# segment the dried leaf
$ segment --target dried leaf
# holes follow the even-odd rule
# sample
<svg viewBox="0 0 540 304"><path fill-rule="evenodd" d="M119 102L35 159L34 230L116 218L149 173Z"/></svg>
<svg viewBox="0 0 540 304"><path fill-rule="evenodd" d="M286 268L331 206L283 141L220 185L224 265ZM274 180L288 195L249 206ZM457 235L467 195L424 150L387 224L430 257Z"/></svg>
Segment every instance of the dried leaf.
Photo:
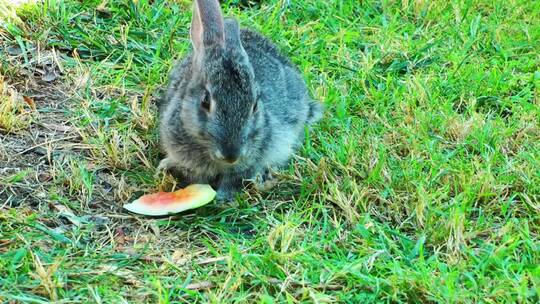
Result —
<svg viewBox="0 0 540 304"><path fill-rule="evenodd" d="M71 131L73 129L72 126L62 125L50 123L43 123L42 125L48 129L55 131L62 132L66 133L67 132Z"/></svg>
<svg viewBox="0 0 540 304"><path fill-rule="evenodd" d="M115 230L115 240L118 245L124 245L126 242L126 236L122 227L117 227Z"/></svg>
<svg viewBox="0 0 540 304"><path fill-rule="evenodd" d="M36 110L36 108L35 103L33 99L27 96L24 96L23 94L23 98L26 103L34 110Z"/></svg>
<svg viewBox="0 0 540 304"><path fill-rule="evenodd" d="M79 219L73 212L70 208L64 205L58 204L54 204L53 206L59 213L61 215L65 217L73 224L78 227L82 227L82 223Z"/></svg>
<svg viewBox="0 0 540 304"><path fill-rule="evenodd" d="M38 180L43 183L47 182L52 180L52 176L50 174L46 173L39 173L38 176ZM37 196L39 197L40 195L44 197L45 197L45 195L40 193Z"/></svg>

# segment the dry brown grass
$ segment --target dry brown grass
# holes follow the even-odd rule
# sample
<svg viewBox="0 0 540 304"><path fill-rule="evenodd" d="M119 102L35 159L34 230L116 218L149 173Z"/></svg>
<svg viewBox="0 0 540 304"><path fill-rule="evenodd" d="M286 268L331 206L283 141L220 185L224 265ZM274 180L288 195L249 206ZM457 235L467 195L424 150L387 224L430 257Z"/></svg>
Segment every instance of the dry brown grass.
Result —
<svg viewBox="0 0 540 304"><path fill-rule="evenodd" d="M27 97L25 98L6 82L4 76L0 73L0 132L8 133L12 133L20 131L28 127L32 122L33 117L35 113L33 107L33 100Z"/></svg>

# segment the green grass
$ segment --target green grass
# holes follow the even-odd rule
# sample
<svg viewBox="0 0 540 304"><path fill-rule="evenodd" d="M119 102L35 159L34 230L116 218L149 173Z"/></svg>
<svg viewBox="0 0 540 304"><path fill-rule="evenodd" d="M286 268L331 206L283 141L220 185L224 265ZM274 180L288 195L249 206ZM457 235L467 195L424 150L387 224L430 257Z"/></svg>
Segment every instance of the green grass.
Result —
<svg viewBox="0 0 540 304"><path fill-rule="evenodd" d="M61 106L64 122L74 128L77 139L46 167L20 164L18 171L0 171L0 212L0 300L30 303L60 302L239 303L411 302L416 303L538 303L540 296L540 2L523 0L418 1L296 1L266 0L254 8L241 8L236 1L224 1L224 11L268 36L300 66L314 96L325 103L328 111L290 167L279 175L280 184L269 193L250 190L238 197L238 208L211 205L173 219L145 219L123 212L121 205L144 192L171 188L174 182L170 177L159 179L152 177L159 161L154 102L166 82L169 69L190 47L188 36L191 1L76 1L44 0L44 4L25 6L0 25L0 71L6 82L19 83L37 51L56 50L64 75L49 85L66 95ZM38 121L47 122L54 107L38 103ZM3 142L31 134L0 131ZM21 54L14 57L7 48L20 48ZM48 178L39 177L44 167Z"/></svg>

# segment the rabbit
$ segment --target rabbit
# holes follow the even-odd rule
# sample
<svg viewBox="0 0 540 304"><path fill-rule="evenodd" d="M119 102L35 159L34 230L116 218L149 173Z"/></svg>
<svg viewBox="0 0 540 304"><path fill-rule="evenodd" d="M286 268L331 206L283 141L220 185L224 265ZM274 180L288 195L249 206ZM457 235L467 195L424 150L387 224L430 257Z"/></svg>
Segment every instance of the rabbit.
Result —
<svg viewBox="0 0 540 304"><path fill-rule="evenodd" d="M268 173L287 164L304 139L306 126L311 126L322 117L324 108L321 103L312 99L298 68L287 58L281 54L273 43L257 32L239 27L238 21L233 18L223 18L218 0L195 0L190 31L192 51L172 69L168 85L159 106L160 124L160 143L166 155L157 169L172 171L179 174L185 185L192 183L208 183L217 190L218 201L231 200L243 186L243 181L269 178Z"/></svg>

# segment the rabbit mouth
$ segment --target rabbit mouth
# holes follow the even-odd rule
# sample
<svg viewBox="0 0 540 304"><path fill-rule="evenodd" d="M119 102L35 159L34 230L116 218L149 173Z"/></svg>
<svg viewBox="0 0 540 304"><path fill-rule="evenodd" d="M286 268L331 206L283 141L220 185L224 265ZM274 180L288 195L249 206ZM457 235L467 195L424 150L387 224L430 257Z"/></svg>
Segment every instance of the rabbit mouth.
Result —
<svg viewBox="0 0 540 304"><path fill-rule="evenodd" d="M241 160L239 159L219 159L214 157L213 159L215 163L216 163L223 167L233 167L238 166L241 162Z"/></svg>
<svg viewBox="0 0 540 304"><path fill-rule="evenodd" d="M223 166L228 167L233 167L238 165L239 164L239 160L217 160L218 163Z"/></svg>

